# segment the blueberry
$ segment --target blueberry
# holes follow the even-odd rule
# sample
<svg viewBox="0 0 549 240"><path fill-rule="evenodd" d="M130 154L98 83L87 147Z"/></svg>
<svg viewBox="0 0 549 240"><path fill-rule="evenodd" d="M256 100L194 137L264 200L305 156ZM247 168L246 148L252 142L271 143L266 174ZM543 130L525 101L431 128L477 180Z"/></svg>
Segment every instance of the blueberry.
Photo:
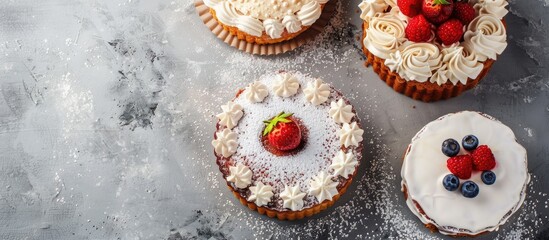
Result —
<svg viewBox="0 0 549 240"><path fill-rule="evenodd" d="M442 144L442 151L446 156L451 157L455 156L459 153L460 149L460 145L459 144L456 140L452 139L446 139Z"/></svg>
<svg viewBox="0 0 549 240"><path fill-rule="evenodd" d="M462 145L465 150L471 151L475 149L476 149L479 144L479 141L477 137L473 135L466 135L462 140Z"/></svg>
<svg viewBox="0 0 549 240"><path fill-rule="evenodd" d="M473 198L477 196L479 192L479 188L477 184L475 182L471 181L467 181L462 184L461 191L463 196L469 198Z"/></svg>
<svg viewBox="0 0 549 240"><path fill-rule="evenodd" d="M483 171L481 175L481 178L483 182L487 185L492 185L496 180L496 176L494 172L490 171Z"/></svg>
<svg viewBox="0 0 549 240"><path fill-rule="evenodd" d="M453 191L459 188L459 186L460 182L458 177L453 174L449 174L445 176L442 182L445 189L449 191Z"/></svg>

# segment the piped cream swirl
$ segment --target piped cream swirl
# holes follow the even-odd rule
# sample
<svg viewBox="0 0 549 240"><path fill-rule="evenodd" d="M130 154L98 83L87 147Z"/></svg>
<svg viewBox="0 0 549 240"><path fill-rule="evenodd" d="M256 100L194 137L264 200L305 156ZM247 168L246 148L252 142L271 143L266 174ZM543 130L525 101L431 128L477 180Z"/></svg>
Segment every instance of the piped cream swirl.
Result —
<svg viewBox="0 0 549 240"><path fill-rule="evenodd" d="M390 54L390 57L385 60L385 65L389 67L391 71L395 71L403 78L407 80L412 80L420 82L424 82L432 76L432 73L435 68L440 62L442 57L440 53L439 49L436 45L429 43L412 43L402 49Z"/></svg>
<svg viewBox="0 0 549 240"><path fill-rule="evenodd" d="M492 14L501 20L508 12L509 11L505 8L508 4L507 0L479 0L476 4L475 2L474 8L476 11L478 16L479 15Z"/></svg>
<svg viewBox="0 0 549 240"><path fill-rule="evenodd" d="M390 57L390 54L396 51L401 44L401 43L405 41L405 27L403 22L396 17L389 14L375 16L370 20L368 29L366 31L366 36L364 39L364 46L373 54L378 57L386 59Z"/></svg>
<svg viewBox="0 0 549 240"><path fill-rule="evenodd" d="M469 51L474 52L477 56L479 61L484 61L489 58L495 60L499 54L501 54L505 49L507 45L507 36L505 27L502 22L493 15L488 14L486 15L481 15L475 18L469 25L464 35L464 44Z"/></svg>

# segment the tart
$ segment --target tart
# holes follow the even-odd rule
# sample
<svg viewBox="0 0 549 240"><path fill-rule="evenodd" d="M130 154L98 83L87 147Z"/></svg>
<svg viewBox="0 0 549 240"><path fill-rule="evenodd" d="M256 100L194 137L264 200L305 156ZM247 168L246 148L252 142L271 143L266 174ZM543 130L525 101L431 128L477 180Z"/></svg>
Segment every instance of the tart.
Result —
<svg viewBox="0 0 549 240"><path fill-rule="evenodd" d="M526 192L530 177L527 167L527 154L525 149L518 143L512 130L492 117L478 112L464 111L446 115L428 124L415 135L405 154L401 170L402 186L408 208L431 230L454 236L474 236L497 230L502 225L520 208L526 196Z"/></svg>
<svg viewBox="0 0 549 240"><path fill-rule="evenodd" d="M262 44L273 44L289 40L294 38L306 30L320 18L324 6L329 0L272 0L266 1L238 0L204 0L204 4L210 8L210 12L214 18L226 31L240 39L249 43Z"/></svg>
<svg viewBox="0 0 549 240"><path fill-rule="evenodd" d="M363 0L359 6L362 11L361 17L363 21L362 49L367 58L364 65L373 67L373 69L386 84L398 92L414 99L429 102L455 97L476 86L486 75L499 55L503 52L507 45L507 39L506 30L503 18L508 12L505 7L509 4L504 0L467 0L463 1L451 0L405 0L401 1L389 0ZM442 9L436 17L432 16L432 8L426 6L437 6L441 9L449 8L449 15L443 15Z"/></svg>
<svg viewBox="0 0 549 240"><path fill-rule="evenodd" d="M342 93L320 79L316 79L297 72L278 72L264 75L237 93L235 98L221 106L222 112L217 115L219 119L212 143L219 168L229 188L242 204L262 214L282 220L301 219L317 213L332 205L349 187L356 173L362 157L362 149L363 131L355 110Z"/></svg>

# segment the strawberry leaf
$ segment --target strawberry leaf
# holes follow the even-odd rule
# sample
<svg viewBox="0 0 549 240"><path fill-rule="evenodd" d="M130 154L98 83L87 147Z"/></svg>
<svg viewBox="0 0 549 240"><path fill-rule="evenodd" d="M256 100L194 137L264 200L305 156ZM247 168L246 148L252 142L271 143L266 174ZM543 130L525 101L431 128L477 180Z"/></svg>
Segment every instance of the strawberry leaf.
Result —
<svg viewBox="0 0 549 240"><path fill-rule="evenodd" d="M447 5L451 3L446 0L434 0L434 3L436 4L443 5Z"/></svg>
<svg viewBox="0 0 549 240"><path fill-rule="evenodd" d="M264 122L266 126L263 132L263 136L264 136L270 133L276 126L279 122L286 123L292 122L291 121L291 120L287 118L293 115L293 113L287 113L281 112L276 116L269 120L262 121Z"/></svg>

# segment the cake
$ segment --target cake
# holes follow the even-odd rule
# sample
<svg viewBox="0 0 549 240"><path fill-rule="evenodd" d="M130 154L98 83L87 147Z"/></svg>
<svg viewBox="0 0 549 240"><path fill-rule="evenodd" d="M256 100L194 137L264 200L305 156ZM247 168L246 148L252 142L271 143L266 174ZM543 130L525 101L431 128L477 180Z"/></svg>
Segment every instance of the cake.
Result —
<svg viewBox="0 0 549 240"><path fill-rule="evenodd" d="M210 11L215 20L226 30L239 39L250 43L261 44L271 44L289 40L297 36L309 28L321 15L324 6L329 0L269 0L265 1L247 0L204 0L204 4L211 9Z"/></svg>
<svg viewBox="0 0 549 240"><path fill-rule="evenodd" d="M317 213L332 205L347 189L356 173L362 157L363 139L360 121L350 102L337 89L321 80L296 72L281 72L267 73L238 92L235 98L221 106L222 112L217 115L219 119L212 143L219 168L229 188L242 204L262 214L282 220L300 219Z"/></svg>
<svg viewBox="0 0 549 240"><path fill-rule="evenodd" d="M525 149L518 143L512 130L492 117L478 112L464 111L446 115L428 124L414 136L405 154L401 170L402 186L408 208L431 230L454 236L475 236L496 230L508 220L510 216L518 210L524 201L530 177L527 167L527 154Z"/></svg>
<svg viewBox="0 0 549 240"><path fill-rule="evenodd" d="M505 7L509 4L504 0L471 0L467 1L437 0L363 0L359 5L363 21L362 48L367 58L366 66L371 65L380 78L396 91L414 99L428 102L451 98L459 95L465 91L475 87L488 72L497 58L507 46L506 30L503 18L508 12Z"/></svg>

